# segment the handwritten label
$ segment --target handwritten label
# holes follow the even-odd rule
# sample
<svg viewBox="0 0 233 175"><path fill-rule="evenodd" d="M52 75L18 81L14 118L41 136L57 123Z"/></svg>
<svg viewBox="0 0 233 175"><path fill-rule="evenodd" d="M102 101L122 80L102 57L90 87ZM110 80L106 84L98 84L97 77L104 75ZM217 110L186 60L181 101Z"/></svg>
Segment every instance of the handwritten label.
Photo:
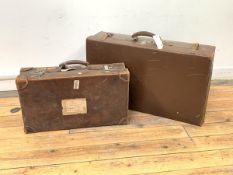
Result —
<svg viewBox="0 0 233 175"><path fill-rule="evenodd" d="M62 105L62 114L65 115L71 115L82 114L86 114L87 112L87 105L86 98L77 98L73 99L64 99L61 101Z"/></svg>

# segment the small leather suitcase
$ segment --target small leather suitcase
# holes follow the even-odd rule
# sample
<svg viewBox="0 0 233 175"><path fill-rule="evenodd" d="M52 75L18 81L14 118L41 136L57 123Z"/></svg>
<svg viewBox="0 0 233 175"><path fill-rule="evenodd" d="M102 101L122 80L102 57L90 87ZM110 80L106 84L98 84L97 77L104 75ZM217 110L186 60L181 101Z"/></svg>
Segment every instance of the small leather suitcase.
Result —
<svg viewBox="0 0 233 175"><path fill-rule="evenodd" d="M198 125L202 125L204 121L210 83L215 47L206 45L163 40L164 47L160 49L157 48L152 38L155 34L143 31L130 35L125 35L112 33L100 32L95 35L88 37L86 41L87 61L93 64L102 63L107 63L124 62L131 74L130 89L129 108L138 111L169 118L176 120Z"/></svg>
<svg viewBox="0 0 233 175"><path fill-rule="evenodd" d="M34 68L22 68L19 75L16 80L22 111L25 131L27 133L43 131L69 129L76 128L101 126L110 125L118 125L127 124L127 119L129 84L129 72L122 63L99 65L88 65L87 63L79 61L69 61L62 64L58 67Z"/></svg>

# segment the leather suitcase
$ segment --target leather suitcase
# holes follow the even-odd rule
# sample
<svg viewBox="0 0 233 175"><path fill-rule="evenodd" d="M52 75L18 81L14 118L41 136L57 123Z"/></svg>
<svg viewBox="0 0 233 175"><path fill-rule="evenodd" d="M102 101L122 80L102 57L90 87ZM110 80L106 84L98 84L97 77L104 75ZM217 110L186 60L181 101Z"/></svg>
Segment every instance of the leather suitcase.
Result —
<svg viewBox="0 0 233 175"><path fill-rule="evenodd" d="M107 63L124 62L126 66L129 70L131 75L130 87L129 108L138 111L169 118L197 125L202 125L204 120L212 71L215 47L206 45L171 41L165 40L163 42L164 47L162 49L158 49L155 44L153 39L154 33L141 31L132 35L128 35L100 32L95 35L88 37L86 41L86 49L87 61L93 64L102 63Z"/></svg>
<svg viewBox="0 0 233 175"><path fill-rule="evenodd" d="M69 129L87 127L93 127L109 125L118 125L127 124L128 99L129 87L129 72L122 63L99 65L88 65L84 62L78 61L69 61L62 64L58 67L34 68L22 68L20 74L16 79L16 83L19 95L22 110L25 132L27 133L43 131Z"/></svg>

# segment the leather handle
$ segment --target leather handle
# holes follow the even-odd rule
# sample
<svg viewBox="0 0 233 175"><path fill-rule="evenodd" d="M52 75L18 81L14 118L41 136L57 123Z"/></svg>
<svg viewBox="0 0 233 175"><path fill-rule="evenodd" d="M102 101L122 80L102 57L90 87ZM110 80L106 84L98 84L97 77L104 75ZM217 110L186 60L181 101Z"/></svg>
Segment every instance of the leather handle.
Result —
<svg viewBox="0 0 233 175"><path fill-rule="evenodd" d="M144 31L140 31L138 32L137 32L131 35L131 36L135 42L136 41L137 41L139 36L143 36L152 37L152 39L155 34L150 32Z"/></svg>
<svg viewBox="0 0 233 175"><path fill-rule="evenodd" d="M76 64L85 65L86 67L89 63L85 61L75 60L68 60L70 61L66 61L60 64L59 63L59 67L63 69L66 68L67 65Z"/></svg>

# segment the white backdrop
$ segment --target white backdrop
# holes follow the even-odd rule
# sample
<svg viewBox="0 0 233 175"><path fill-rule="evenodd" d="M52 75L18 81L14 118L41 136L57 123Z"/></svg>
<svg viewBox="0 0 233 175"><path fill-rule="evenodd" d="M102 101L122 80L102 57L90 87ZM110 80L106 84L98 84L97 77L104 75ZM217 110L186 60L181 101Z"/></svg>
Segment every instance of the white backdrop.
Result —
<svg viewBox="0 0 233 175"><path fill-rule="evenodd" d="M1 64L0 73L0 77L14 75L18 74L20 67L27 66L54 66L67 59L85 59L85 38L90 35L102 30L107 31L130 34L137 31L145 30L160 34L165 39L203 43L217 46L214 68L222 68L233 67L233 0L123 0L39 0L0 0L0 58Z"/></svg>

